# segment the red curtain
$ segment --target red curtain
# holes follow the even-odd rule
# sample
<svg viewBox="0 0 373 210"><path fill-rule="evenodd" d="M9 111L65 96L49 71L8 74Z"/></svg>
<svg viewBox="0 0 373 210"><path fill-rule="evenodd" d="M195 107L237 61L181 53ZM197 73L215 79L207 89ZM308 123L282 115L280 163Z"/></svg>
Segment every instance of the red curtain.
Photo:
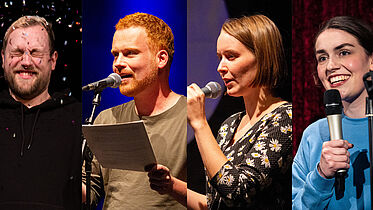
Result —
<svg viewBox="0 0 373 210"><path fill-rule="evenodd" d="M295 156L304 129L310 124L320 118L325 117L323 106L323 95L324 89L321 87L316 87L312 76L316 71L316 67L313 50L313 41L315 33L317 33L319 26L323 21L335 16L345 15L349 16L353 16L364 20L373 27L373 0L293 0L292 47L292 81L293 103L293 153Z"/></svg>

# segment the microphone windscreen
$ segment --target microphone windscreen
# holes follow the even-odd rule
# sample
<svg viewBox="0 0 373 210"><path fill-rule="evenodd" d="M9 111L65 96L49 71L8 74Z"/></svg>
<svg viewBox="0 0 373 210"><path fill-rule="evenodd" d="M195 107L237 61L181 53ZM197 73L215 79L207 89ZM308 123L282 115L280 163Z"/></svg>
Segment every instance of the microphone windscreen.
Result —
<svg viewBox="0 0 373 210"><path fill-rule="evenodd" d="M324 92L324 102L326 115L342 114L343 108L339 91L335 89L330 89Z"/></svg>
<svg viewBox="0 0 373 210"><path fill-rule="evenodd" d="M115 88L116 88L120 86L121 82L121 76L119 74L115 73L111 73L108 77L109 77L113 79L113 85L110 87Z"/></svg>
<svg viewBox="0 0 373 210"><path fill-rule="evenodd" d="M201 89L204 93L207 98L212 98L214 99L219 97L222 91L222 89L219 83L212 81L206 85L206 86Z"/></svg>

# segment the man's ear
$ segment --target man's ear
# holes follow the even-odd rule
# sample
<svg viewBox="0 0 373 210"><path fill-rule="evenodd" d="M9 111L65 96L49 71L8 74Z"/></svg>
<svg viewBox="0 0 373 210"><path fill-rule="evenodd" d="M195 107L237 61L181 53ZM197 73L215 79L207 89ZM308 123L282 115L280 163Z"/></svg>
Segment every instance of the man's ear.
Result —
<svg viewBox="0 0 373 210"><path fill-rule="evenodd" d="M58 55L57 51L54 51L51 56L50 60L51 64L51 70L53 71L54 70L56 66L56 62L58 57Z"/></svg>
<svg viewBox="0 0 373 210"><path fill-rule="evenodd" d="M5 69L5 64L4 63L5 59L4 50L1 50L2 63L2 67L4 71Z"/></svg>
<svg viewBox="0 0 373 210"><path fill-rule="evenodd" d="M167 64L169 59L169 56L166 50L161 50L159 51L158 52L156 56L157 64L157 65L159 69L163 69Z"/></svg>

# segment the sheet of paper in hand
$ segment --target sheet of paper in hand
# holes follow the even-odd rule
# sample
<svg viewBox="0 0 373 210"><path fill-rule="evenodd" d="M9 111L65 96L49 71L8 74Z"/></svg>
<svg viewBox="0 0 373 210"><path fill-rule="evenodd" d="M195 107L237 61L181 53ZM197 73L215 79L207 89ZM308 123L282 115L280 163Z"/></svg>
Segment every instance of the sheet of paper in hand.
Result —
<svg viewBox="0 0 373 210"><path fill-rule="evenodd" d="M144 171L145 166L156 163L156 159L150 142L144 125L143 121L136 121L132 122L116 124L94 125L83 125L82 130L84 135L87 140L89 147L98 160L101 165L106 168L121 169L127 170Z"/></svg>

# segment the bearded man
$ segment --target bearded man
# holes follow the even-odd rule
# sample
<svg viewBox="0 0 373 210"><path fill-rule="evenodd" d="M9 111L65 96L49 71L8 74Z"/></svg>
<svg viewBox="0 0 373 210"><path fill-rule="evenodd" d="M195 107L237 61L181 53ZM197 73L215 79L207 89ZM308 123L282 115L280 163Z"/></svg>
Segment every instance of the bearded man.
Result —
<svg viewBox="0 0 373 210"><path fill-rule="evenodd" d="M116 26L116 30L113 39L111 52L114 58L113 65L113 71L122 77L120 88L121 94L135 98L132 101L103 111L96 117L95 124L112 124L143 120L158 163L168 166L171 174L180 179L186 181L186 132L187 128L186 109L186 97L177 94L170 89L168 79L174 51L174 39L170 27L163 21L155 16L143 13L135 13L120 19ZM104 187L105 200L103 209L186 209L170 195L161 195L151 189L146 172L133 171L104 168L94 159L92 166L93 179L92 184L92 199L96 203ZM85 185L83 184L83 201L85 196ZM83 172L83 182L85 181Z"/></svg>
<svg viewBox="0 0 373 210"><path fill-rule="evenodd" d="M81 126L80 122L81 110L80 103L66 95L57 93L51 94L47 91L50 81L51 73L55 68L58 55L54 48L55 39L51 24L43 18L36 16L24 16L15 21L8 29L5 34L1 53L4 75L8 88L0 92L0 159L3 168L0 172L0 209L81 209L81 175L80 171L81 157Z"/></svg>

